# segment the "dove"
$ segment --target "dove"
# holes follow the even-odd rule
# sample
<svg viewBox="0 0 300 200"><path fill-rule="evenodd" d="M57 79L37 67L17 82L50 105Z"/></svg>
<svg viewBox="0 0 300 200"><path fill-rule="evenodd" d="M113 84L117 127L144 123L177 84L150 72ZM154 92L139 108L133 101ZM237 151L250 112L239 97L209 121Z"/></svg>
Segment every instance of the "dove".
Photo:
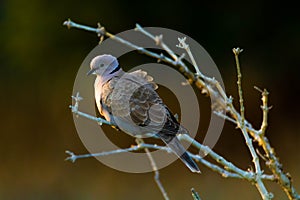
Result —
<svg viewBox="0 0 300 200"><path fill-rule="evenodd" d="M96 75L94 86L95 101L100 114L108 121L117 126L116 128L121 130L126 133L138 138L149 137L155 135L163 141L181 160L192 172L201 173L197 165L188 154L183 146L177 137L177 134L188 134L187 129L182 126L164 103L156 91L157 86L150 75L148 75L146 71L138 70L128 73L122 70L117 59L111 55L105 54L94 57L90 63L90 70L86 75Z"/></svg>

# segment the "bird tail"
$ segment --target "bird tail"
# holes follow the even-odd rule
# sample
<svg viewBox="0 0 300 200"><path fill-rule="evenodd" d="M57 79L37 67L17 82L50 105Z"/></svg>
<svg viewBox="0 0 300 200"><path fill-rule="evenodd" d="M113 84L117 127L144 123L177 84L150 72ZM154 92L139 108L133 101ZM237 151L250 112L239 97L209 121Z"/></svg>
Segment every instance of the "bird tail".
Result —
<svg viewBox="0 0 300 200"><path fill-rule="evenodd" d="M180 142L176 136L169 141L167 141L163 138L162 138L164 142L168 145L168 147L172 149L172 150L181 160L192 172L201 173L197 165L188 154L185 149Z"/></svg>

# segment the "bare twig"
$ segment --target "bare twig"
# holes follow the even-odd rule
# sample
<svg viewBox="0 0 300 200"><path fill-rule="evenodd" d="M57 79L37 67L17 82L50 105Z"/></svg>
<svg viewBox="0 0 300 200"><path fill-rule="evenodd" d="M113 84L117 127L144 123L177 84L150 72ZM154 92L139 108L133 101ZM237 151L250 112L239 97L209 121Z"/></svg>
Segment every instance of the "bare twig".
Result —
<svg viewBox="0 0 300 200"><path fill-rule="evenodd" d="M282 165L276 155L275 150L276 149L272 148L267 137L265 135L265 131L267 127L268 123L267 121L268 119L268 112L270 108L268 105L268 91L265 89L262 91L256 87L257 90L261 92L262 98L262 107L261 107L263 111L263 121L260 130L256 133L259 137L258 142L259 144L264 150L268 159L266 163L266 164L275 176L278 181L277 181L284 191L288 197L288 198L292 200L293 199L299 200L300 196L292 185L292 180L291 176L283 171Z"/></svg>
<svg viewBox="0 0 300 200"><path fill-rule="evenodd" d="M103 35L123 44L131 48L136 50L142 54L155 58L158 60L165 62L174 66L178 66L179 63L176 61L172 60L172 59L160 54L154 53L142 47L136 45L117 36L106 31L105 28L91 28L91 27L75 23L69 19L62 24L70 29L71 28L75 28L84 30L92 32L95 32L99 38L99 35ZM189 71L187 67L186 66L180 71L186 71L188 76L193 80L195 80L195 77L193 73ZM204 84L202 81L201 83L204 85Z"/></svg>
<svg viewBox="0 0 300 200"><path fill-rule="evenodd" d="M216 165L211 163L198 155L193 154L188 152L191 157L195 160L201 163L210 169L217 172L225 178L236 178L241 179L247 177L252 180L254 177L252 172L244 171L239 169L235 166L226 162L224 158L213 152L212 153L211 157L216 160L221 164L224 164L224 169ZM161 146L154 144L148 144L141 142L137 142L137 145L132 145L131 147L123 149L119 149L103 152L98 153L86 154L77 155L70 151L66 151L70 156L65 159L74 163L78 159L86 158L95 157L109 156L110 155L136 151L144 149L149 157L149 151L145 149L163 150L170 154L171 150L165 146ZM271 175L263 174L262 179L271 181L275 178ZM187 138L182 137L178 138L184 140L189 141L193 140L187 136ZM155 162L151 164L153 169L158 171ZM197 146L201 145L200 143L196 143L193 145ZM202 148L208 150L206 146ZM154 176L159 178L159 174ZM242 175L237 174L238 171ZM152 162L150 158L148 159ZM151 154L150 155L152 158Z"/></svg>
<svg viewBox="0 0 300 200"><path fill-rule="evenodd" d="M88 154L77 155L70 151L65 151L65 153L71 155L64 160L70 161L74 163L77 159L85 158L96 157L106 156L116 154L123 153L127 152L136 151L140 149L145 148L144 146L131 146L133 147L123 149L119 149L107 152L96 153Z"/></svg>
<svg viewBox="0 0 300 200"><path fill-rule="evenodd" d="M154 36L145 30L138 24L136 24L136 26L135 30L138 31L139 31L149 37L155 41L156 45L160 46L164 49L165 49L168 54L176 61L180 62L182 60L179 60L179 59L175 53L164 43L163 43L162 39L163 41L163 37L162 35Z"/></svg>
<svg viewBox="0 0 300 200"><path fill-rule="evenodd" d="M85 158L96 157L108 156L110 155L123 153L136 151L140 150L145 149L163 150L169 153L170 151L170 149L168 147L155 145L156 144L147 144L143 143L136 145L132 145L131 147L123 149L119 149L103 152L98 153L86 154L77 155L70 151L68 150L64 152L68 154L71 155L64 160L70 161L74 163L77 159Z"/></svg>
<svg viewBox="0 0 300 200"><path fill-rule="evenodd" d="M162 194L165 200L169 200L169 198L166 191L165 190L160 180L160 175L155 162L148 148L147 147L145 148L144 149L147 155L153 170L155 175L154 174L154 179ZM136 141L138 145L145 144L143 140L144 139L138 138L137 137Z"/></svg>
<svg viewBox="0 0 300 200"><path fill-rule="evenodd" d="M206 85L206 88L212 97L214 96L218 98L214 98L213 101L218 101L219 105L220 106L224 108L225 104L225 99L226 101L227 97L220 83L215 78L211 78L206 76L200 71L199 66L198 66L191 50L189 46L185 41L187 41L186 40L185 36L184 38L178 38L179 44L177 45L176 46L185 50L189 56L190 60L191 59L194 69L195 67L196 72L196 76L198 76L205 80L210 85ZM215 86L220 95L219 95L214 91L213 90L211 86ZM212 95L215 93L217 95Z"/></svg>
<svg viewBox="0 0 300 200"><path fill-rule="evenodd" d="M264 91L261 92L262 96L262 100L263 104L261 107L263 111L263 119L262 124L260 130L260 135L264 136L265 134L266 129L268 125L268 113L271 107L268 107L268 94L269 94L267 90L265 88Z"/></svg>
<svg viewBox="0 0 300 200"><path fill-rule="evenodd" d="M181 48L185 50L188 54L188 56L189 56L196 71L196 74L200 76L200 77L204 77L204 76L200 70L198 65L197 64L191 51L188 44L184 41L186 41L186 37L182 38L178 38L179 44L175 46L178 46L176 47Z"/></svg>
<svg viewBox="0 0 300 200"><path fill-rule="evenodd" d="M239 59L239 55L243 50L239 48L233 48L233 52L235 56L238 80L237 82L239 95L240 109L241 116L238 120L237 118L238 125L242 132L247 146L249 150L252 157L252 161L255 167L255 174L256 178L254 183L261 195L263 200L268 200L273 198L273 194L268 192L265 186L260 177L263 172L262 172L258 156L253 145L252 140L249 136L244 123L245 119L244 112L243 97L242 93L241 78L242 77L240 69Z"/></svg>
<svg viewBox="0 0 300 200"><path fill-rule="evenodd" d="M237 72L238 81L237 81L239 97L240 107L241 121L241 125L243 128L244 124L245 117L244 114L244 108L243 99L242 88L242 84L241 80L242 76L240 68L239 58L239 54L244 50L238 47L237 48L233 48L233 50L232 50L235 56L235 57Z"/></svg>
<svg viewBox="0 0 300 200"><path fill-rule="evenodd" d="M77 92L76 96L72 96L72 98L75 102L75 105L71 105L69 106L74 114L77 116L75 117L81 116L91 120L95 121L100 125L104 124L102 123L113 126L116 124L113 124L110 122L104 119L99 117L99 118L89 115L78 110L79 106L79 102L84 98L80 97L79 92Z"/></svg>
<svg viewBox="0 0 300 200"><path fill-rule="evenodd" d="M228 161L224 158L216 153L207 146L205 146L195 140L189 136L185 134L182 134L178 136L179 139L184 140L190 143L195 147L201 151L209 156L224 167L224 169L230 172L234 172L245 179L252 182L253 181L255 180L255 174L252 172L245 171L239 168L232 163ZM224 176L226 177L226 174L220 173Z"/></svg>

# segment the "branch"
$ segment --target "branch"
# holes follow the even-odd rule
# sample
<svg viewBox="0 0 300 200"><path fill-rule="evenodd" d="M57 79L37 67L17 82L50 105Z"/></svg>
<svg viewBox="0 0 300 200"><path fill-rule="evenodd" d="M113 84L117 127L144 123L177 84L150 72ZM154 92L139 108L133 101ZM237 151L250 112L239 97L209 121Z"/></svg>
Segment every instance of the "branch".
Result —
<svg viewBox="0 0 300 200"><path fill-rule="evenodd" d="M88 114L82 112L78 110L79 106L79 102L84 99L79 95L79 91L78 93L77 91L76 96L71 96L74 101L75 101L75 105L71 105L69 106L74 114L77 116L75 117L81 116L88 119L95 121L101 126L103 123L111 126L115 126L115 124L113 124L110 122L104 119L99 117L99 118L92 116Z"/></svg>
<svg viewBox="0 0 300 200"><path fill-rule="evenodd" d="M268 138L261 134L261 130L256 130L252 128L251 124L247 124L247 122L245 119L245 123L247 131L258 144L262 147L264 151L267 156L268 160L266 164L275 176L275 180L282 188L290 200L300 200L300 196L292 184L292 179L289 173L285 173L283 170L282 165L279 161L279 160L276 156L275 149L271 146L269 141ZM234 120L236 120L235 124L239 124L237 122L240 117L239 113L235 110L232 104L232 98L230 98L226 105L231 108L227 110ZM266 117L265 120L267 119Z"/></svg>
<svg viewBox="0 0 300 200"><path fill-rule="evenodd" d="M260 92L261 92L262 98L261 98L263 105L262 104L261 108L263 111L263 118L260 130L259 131L260 133L258 134L264 136L265 134L266 129L268 125L268 115L269 111L271 108L272 107L268 107L268 98L269 92L265 89L263 90L265 91L263 91L257 87L253 87Z"/></svg>
<svg viewBox="0 0 300 200"><path fill-rule="evenodd" d="M267 176L268 176L267 180L277 181L286 193L289 199L300 199L300 198L292 184L290 176L282 171L282 166L275 154L275 150L271 146L268 140L265 136L265 131L267 127L267 116L269 108L267 106L267 91L262 95L263 105L263 121L260 130L255 130L249 122L245 119L241 83L241 76L238 58L238 54L240 53L240 49L234 49L237 66L238 76L238 84L240 104L240 113L236 111L232 103L232 97L228 98L225 92L218 82L213 78L208 77L201 73L188 46L184 46L185 40L183 39L179 40L179 47L185 49L191 59L197 74L195 74L189 70L182 60L185 54L179 57L164 43L161 36L155 36L143 29L141 26L137 25L136 29L152 39L167 52L170 58L161 54L157 54L127 41L106 31L105 28L98 24L98 28L93 28L75 23L70 20L64 22L64 25L70 28L76 28L88 31L95 32L97 36L103 39L104 36L121 43L131 48L136 50L140 53L152 57L176 67L187 79L202 91L202 93L207 93L212 99L216 100L215 104L224 109L227 113L217 112L213 111L217 115L236 124L241 130L244 136L247 145L250 151L255 167L255 173L241 170L208 148L205 147L194 141L193 144L199 147L199 150L203 150L207 152L207 154L223 166L226 171L235 173L256 185L263 199L272 199L272 194L267 192L262 181ZM259 164L259 159L254 149L251 139L248 134L263 148L267 156L267 165L275 176L271 175L264 175ZM101 124L103 119L89 117L83 113L79 112L77 107L74 113L81 116L94 120ZM210 165L221 174L222 174L217 165ZM202 158L197 161L205 163ZM227 116L228 113L231 117Z"/></svg>
<svg viewBox="0 0 300 200"><path fill-rule="evenodd" d="M184 49L188 54L188 56L189 56L196 71L196 75L198 75L203 78L204 76L200 70L198 65L197 64L191 51L188 44L184 41L186 41L186 37L182 38L178 38L179 43L180 44L176 45L176 47Z"/></svg>
<svg viewBox="0 0 300 200"><path fill-rule="evenodd" d="M215 160L215 161L223 166L225 170L215 165L205 163L209 161L203 162L204 159L202 158L198 155L194 155L190 154L194 159L209 167L213 167L211 169L219 173L224 177L238 178L242 178L247 180L251 182L254 182L256 178L254 173L250 171L245 171L239 168L232 163L228 161L224 158L218 154L216 153L207 146L205 146L195 140L189 136L185 134L183 134L178 136L179 140L184 140L190 143L195 147ZM270 176L265 176L265 178L270 180L274 180L274 177ZM235 173L230 173L233 172Z"/></svg>
<svg viewBox="0 0 300 200"><path fill-rule="evenodd" d="M237 72L238 81L237 81L239 97L240 107L241 121L241 125L243 128L244 124L245 117L244 114L244 110L243 99L242 88L241 84L242 84L241 80L242 76L240 68L239 58L239 54L244 50L242 48L241 50L238 46L238 48L233 48L233 52L235 56L235 57Z"/></svg>
<svg viewBox="0 0 300 200"><path fill-rule="evenodd" d="M161 182L160 181L160 175L155 162L148 148L147 147L145 148L144 149L147 155L153 170L155 175L154 174L154 179L160 190L163 195L165 200L169 200L169 198ZM144 139L138 138L137 137L136 141L138 145L145 144L143 140Z"/></svg>
<svg viewBox="0 0 300 200"><path fill-rule="evenodd" d="M77 159L87 158L94 157L99 157L106 156L123 153L130 152L134 152L136 151L150 149L167 151L165 152L170 153L171 151L168 147L164 146L161 146L154 144L139 143L136 145L132 145L131 147L123 149L119 149L97 153L87 154L76 155L76 154L72 152L67 150L66 153L70 156L65 159L66 161L70 161L74 163ZM191 157L198 162L202 163L204 165L208 168L216 172L217 172L225 178L236 178L241 179L246 178L243 176L249 177L250 179L255 177L249 172L245 171L241 174L245 173L244 176L238 175L237 173L231 172L229 171L239 171L238 168L234 167L224 167L227 169L224 169L216 165L209 162L197 155L188 152ZM270 175L263 174L261 179L272 181L274 180L274 176ZM157 168L155 162L151 164L153 169L157 171ZM225 160L224 158L217 156L219 160ZM159 175L155 174L155 179L159 179ZM220 163L224 162L225 161L220 161ZM153 162L150 160L149 158L150 162ZM148 153L147 156L149 156ZM150 155L152 158L151 154ZM152 166L154 165L155 167Z"/></svg>
<svg viewBox="0 0 300 200"><path fill-rule="evenodd" d="M227 98L225 91L223 89L220 84L216 79L205 76L200 70L198 65L197 64L191 51L188 44L184 41L186 41L186 37L182 38L178 38L179 44L177 45L176 46L185 50L190 58L192 62L193 66L196 71L196 75L201 77L201 78L205 80L213 86L215 86L223 99L221 100L225 101ZM209 92L212 92L212 88L208 88L210 89ZM223 101L222 104L224 103Z"/></svg>
<svg viewBox="0 0 300 200"><path fill-rule="evenodd" d="M139 53L144 54L150 57L152 57L158 60L169 64L178 68L179 71L189 80L193 81L198 88L202 90L202 89L206 87L206 84L198 77L192 72L191 72L185 64L179 60L178 62L178 59L174 60L161 54L158 54L150 51L142 47L136 45L117 36L106 31L104 27L102 27L94 28L83 25L77 24L69 19L63 23L63 25L68 27L68 29L75 28L84 30L96 33L99 38L99 35L109 37L109 38L127 46L138 51ZM156 37L154 36L153 35L152 39ZM176 53L173 56L175 55L177 57Z"/></svg>
<svg viewBox="0 0 300 200"><path fill-rule="evenodd" d="M249 136L244 123L245 118L244 113L243 97L242 93L241 80L242 75L241 74L239 60L238 56L243 50L239 48L233 48L233 52L235 55L236 64L238 76L238 80L237 82L239 95L240 109L241 117L237 119L238 125L243 134L246 144L247 145L252 157L252 161L255 167L255 175L256 177L254 182L261 195L263 200L268 200L273 198L273 194L268 192L264 184L261 179L261 174L263 173L260 165L259 158L255 150L253 145L252 140Z"/></svg>
<svg viewBox="0 0 300 200"><path fill-rule="evenodd" d="M278 157L276 157L275 149L271 147L271 146L267 137L265 137L265 131L267 127L268 123L267 121L268 119L268 113L271 107L268 106L268 92L265 88L263 91L256 87L254 88L261 92L262 98L262 103L263 105L261 107L263 111L263 121L260 130L255 133L259 136L258 142L259 144L263 149L268 159L266 163L266 164L275 176L278 181L279 184L284 191L288 197L288 198L292 200L294 199L299 200L300 196L296 191L292 184L292 179L289 173L285 173L283 170L282 165L279 161Z"/></svg>
<svg viewBox="0 0 300 200"><path fill-rule="evenodd" d="M207 154L218 163L222 165L224 169L219 166L209 162L197 154L193 154L188 152L191 157L195 160L201 163L212 170L219 173L222 177L229 178L237 178L242 179L242 178L246 179L250 181L255 181L255 177L253 172L243 171L245 170L240 169L230 162L221 156L216 153L207 146L205 146L200 143L196 141L187 134L182 134L177 136L179 140L184 140L191 144L205 154ZM74 162L80 158L86 158L93 157L106 156L121 153L136 151L143 149L147 152L146 148L147 149L163 150L169 153L172 151L166 146L159 146L155 144L146 144L138 139L137 145L129 147L129 148L113 150L112 151L97 153L90 154L76 155L72 152L68 151L65 152L71 156L65 159ZM98 122L99 118L94 117L90 115L83 113L82 117L83 116L93 121ZM156 163L150 159L149 155L152 157L150 153L148 156L154 171L157 171ZM263 179L268 180L274 180L274 177L271 175L267 175L263 174ZM78 107L79 105L77 101L75 101L75 105L71 107ZM76 96L79 96L78 92Z"/></svg>
<svg viewBox="0 0 300 200"><path fill-rule="evenodd" d="M156 36L154 36L150 33L145 30L138 24L136 24L136 28L135 29L136 31L140 31L142 33L155 41L156 45L161 46L172 58L174 60L179 63L181 62L181 60L163 41L163 37L162 35Z"/></svg>

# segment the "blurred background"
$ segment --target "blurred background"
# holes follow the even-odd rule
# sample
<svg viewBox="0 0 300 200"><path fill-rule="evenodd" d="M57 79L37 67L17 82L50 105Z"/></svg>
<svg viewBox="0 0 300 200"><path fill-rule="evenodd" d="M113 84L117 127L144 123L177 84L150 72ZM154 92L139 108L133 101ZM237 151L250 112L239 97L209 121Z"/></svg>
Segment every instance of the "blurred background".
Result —
<svg viewBox="0 0 300 200"><path fill-rule="evenodd" d="M208 52L216 63L223 77L227 93L232 94L236 102L238 98L236 87L236 72L232 48L238 46L244 49L241 59L246 112L246 116L257 128L261 124L260 94L253 89L253 85L270 90L270 103L273 107L270 113L270 119L267 134L281 161L284 165L284 169L292 175L294 185L300 193L300 170L299 147L300 143L299 92L299 72L300 18L297 6L290 2L259 1L255 0L248 3L237 1L214 2L164 1L137 1L130 2L117 0L105 1L83 1L0 0L0 88L2 93L0 98L1 110L0 120L1 124L0 199L140 199L163 199L153 179L153 173L139 174L128 174L111 169L93 158L80 160L73 164L64 160L66 157L65 150L71 150L77 153L88 153L76 132L71 113L68 107L71 103L72 90L77 71L84 58L99 42L95 34L79 30L69 30L61 24L68 18L87 25L94 26L100 21L110 32L115 33L131 29L138 23L144 26L164 27L184 33L198 41ZM203 199L260 199L257 189L248 182L234 179L225 179L200 165L203 174L199 176L191 173L178 161L160 171L162 182L171 199L192 199L190 190L193 186ZM250 167L251 159L239 131L231 123L227 123L214 150L244 169ZM275 199L287 199L278 186L272 183L267 183L268 188L276 195Z"/></svg>

